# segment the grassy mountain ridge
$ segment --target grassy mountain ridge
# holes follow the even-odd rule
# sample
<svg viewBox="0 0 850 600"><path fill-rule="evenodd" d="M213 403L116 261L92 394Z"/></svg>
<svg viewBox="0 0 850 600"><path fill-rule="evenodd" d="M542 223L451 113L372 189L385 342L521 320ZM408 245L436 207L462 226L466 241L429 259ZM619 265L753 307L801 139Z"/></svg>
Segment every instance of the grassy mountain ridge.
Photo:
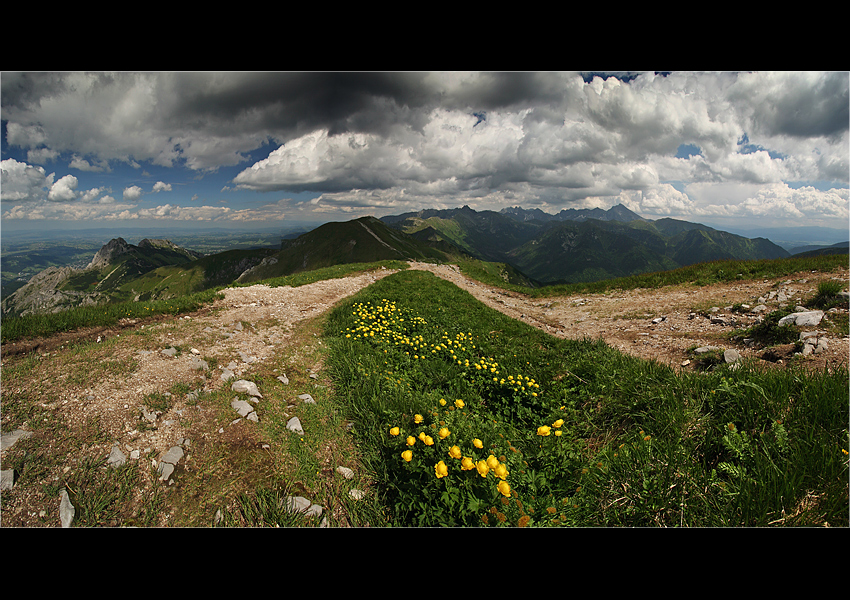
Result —
<svg viewBox="0 0 850 600"><path fill-rule="evenodd" d="M239 277L239 283L248 283L341 264L374 262L384 260L448 260L449 254L402 231L392 229L374 217L363 217L352 221L327 223L293 240L283 240L281 250Z"/></svg>

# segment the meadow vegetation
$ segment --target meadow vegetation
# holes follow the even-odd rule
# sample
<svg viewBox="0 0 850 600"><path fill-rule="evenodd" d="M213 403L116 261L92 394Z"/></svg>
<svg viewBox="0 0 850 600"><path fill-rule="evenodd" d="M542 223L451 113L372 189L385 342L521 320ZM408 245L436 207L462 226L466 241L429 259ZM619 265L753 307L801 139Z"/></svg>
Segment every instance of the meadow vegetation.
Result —
<svg viewBox="0 0 850 600"><path fill-rule="evenodd" d="M332 346L328 362L336 384L338 401L354 424L358 445L378 483L390 524L406 526L731 526L812 525L848 526L848 374L846 368L820 373L785 370L761 370L748 362L736 369L720 367L709 372L677 373L663 365L629 357L599 342L557 339L485 307L460 289L424 272L403 272L381 280L337 308L328 318L326 334Z"/></svg>
<svg viewBox="0 0 850 600"><path fill-rule="evenodd" d="M158 525L167 504L173 526L208 526L214 522L226 526L296 526L317 524L284 508L289 494L306 494L353 526L555 527L689 527L848 526L848 368L811 372L798 365L768 370L745 360L734 368L719 361L711 371L677 372L664 365L628 356L599 341L558 339L491 309L457 287L427 272L407 270L404 261L335 266L261 282L267 286L300 285L377 268L400 269L337 305L330 313L293 329L294 348L255 369L252 377L264 391L259 425L239 424L243 438L199 441L191 466L170 489L150 483L156 478L144 461L110 472L87 460L40 494L54 499L63 484L78 508L79 526ZM846 266L846 255L775 261L723 261L661 274L560 288L560 293L758 278ZM107 305L2 322L2 342L157 314L179 314L213 302L220 288L174 300ZM25 356L3 370L4 386L20 383L20 397L3 398L15 421L42 422L70 453L82 445L105 441L96 419L87 421L83 430L70 431L44 407L56 393L38 358ZM21 443L11 466L21 471L23 485L59 468L59 453L40 436ZM294 435L285 428L291 413L286 396L273 383L281 371L289 373L292 389L308 390L318 403L298 406L306 435ZM202 394L195 402L210 412L214 431L232 421L231 392L226 389ZM188 384L144 397L145 406L159 411L190 389ZM464 272L477 272L483 282L510 289L499 272L463 263ZM840 289L828 282L807 303L830 307ZM298 364L324 362L329 385L310 379ZM798 335L778 327L778 313L755 333L770 336ZM130 514L122 506L144 486L141 508ZM357 478L350 482L333 474L337 464L353 467ZM364 501L353 501L348 493L354 486L371 491ZM553 290L517 287L530 295L557 293ZM133 369L132 363L101 368Z"/></svg>

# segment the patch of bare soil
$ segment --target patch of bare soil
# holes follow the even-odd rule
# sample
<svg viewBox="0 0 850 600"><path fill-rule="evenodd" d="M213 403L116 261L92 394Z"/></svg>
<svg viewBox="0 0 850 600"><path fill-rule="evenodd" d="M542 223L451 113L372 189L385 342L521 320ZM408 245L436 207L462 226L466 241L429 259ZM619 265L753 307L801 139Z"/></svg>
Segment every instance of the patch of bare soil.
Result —
<svg viewBox="0 0 850 600"><path fill-rule="evenodd" d="M656 289L615 290L608 293L558 296L538 299L486 285L464 276L456 266L411 263L412 268L429 271L457 285L488 306L558 337L574 339L599 339L627 354L657 361L678 369L696 367L691 350L699 347L713 346L737 350L742 358L755 357L768 366L799 364L818 370L848 363L848 335L828 335L828 349L818 354L795 356L794 344L766 348L746 344L743 339L732 339L732 333L755 325L767 312L778 309L783 294L787 302L801 304L815 293L820 281L838 279L847 286L847 271L828 273L803 272L782 278L722 283L702 287L674 286ZM825 331L830 327L830 319L846 319L846 308L827 313L820 325L806 329ZM762 303L768 308L760 312L751 311ZM748 305L751 309L733 310L735 305Z"/></svg>

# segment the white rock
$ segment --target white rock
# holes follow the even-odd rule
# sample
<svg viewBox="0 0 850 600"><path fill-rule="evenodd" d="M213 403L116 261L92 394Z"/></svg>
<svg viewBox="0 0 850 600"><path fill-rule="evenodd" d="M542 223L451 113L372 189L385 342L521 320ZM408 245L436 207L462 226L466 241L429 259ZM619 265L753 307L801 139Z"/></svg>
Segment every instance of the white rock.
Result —
<svg viewBox="0 0 850 600"><path fill-rule="evenodd" d="M778 322L779 326L791 325L804 326L813 326L818 325L824 316L824 312L820 310L814 310L816 311L795 312L781 318Z"/></svg>
<svg viewBox="0 0 850 600"><path fill-rule="evenodd" d="M346 467L342 466L338 466L336 470L339 473L346 479L352 479L354 476L354 472L350 469Z"/></svg>
<svg viewBox="0 0 850 600"><path fill-rule="evenodd" d="M242 417L248 417L252 413L254 413L254 408L247 402L243 400L235 399L231 402L231 407L235 409Z"/></svg>
<svg viewBox="0 0 850 600"><path fill-rule="evenodd" d="M236 392L241 393L246 393L252 396L261 398L263 397L259 391L255 383L244 380L238 380L232 384L231 389Z"/></svg>
<svg viewBox="0 0 850 600"><path fill-rule="evenodd" d="M292 417L287 423L287 429L296 433L303 436L304 432L301 423L298 417Z"/></svg>

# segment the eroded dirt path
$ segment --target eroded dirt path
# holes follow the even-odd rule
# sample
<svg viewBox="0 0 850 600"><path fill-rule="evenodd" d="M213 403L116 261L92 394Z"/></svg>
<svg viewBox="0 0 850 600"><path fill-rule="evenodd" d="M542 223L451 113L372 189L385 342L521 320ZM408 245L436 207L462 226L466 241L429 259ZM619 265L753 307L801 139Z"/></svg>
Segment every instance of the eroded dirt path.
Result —
<svg viewBox="0 0 850 600"><path fill-rule="evenodd" d="M728 339L730 332L756 324L760 314L777 309L781 291L789 301L802 302L814 294L820 281L838 278L847 288L847 271L832 273L800 273L783 278L725 283L702 287L674 286L657 289L617 290L603 294L570 295L536 299L481 283L464 276L456 266L411 262L411 268L428 271L464 289L486 305L558 337L574 339L602 339L609 345L631 355L646 359L653 359L676 368L688 367L689 349L710 345L737 349L742 357L760 357L765 350ZM848 363L848 337L829 336L829 349L823 353L805 357L806 365L817 369ZM761 297L768 309L760 313L730 311L733 305L746 304L753 308L760 304ZM829 312L817 329L825 330L830 316ZM788 359L792 354L791 347L782 349Z"/></svg>

